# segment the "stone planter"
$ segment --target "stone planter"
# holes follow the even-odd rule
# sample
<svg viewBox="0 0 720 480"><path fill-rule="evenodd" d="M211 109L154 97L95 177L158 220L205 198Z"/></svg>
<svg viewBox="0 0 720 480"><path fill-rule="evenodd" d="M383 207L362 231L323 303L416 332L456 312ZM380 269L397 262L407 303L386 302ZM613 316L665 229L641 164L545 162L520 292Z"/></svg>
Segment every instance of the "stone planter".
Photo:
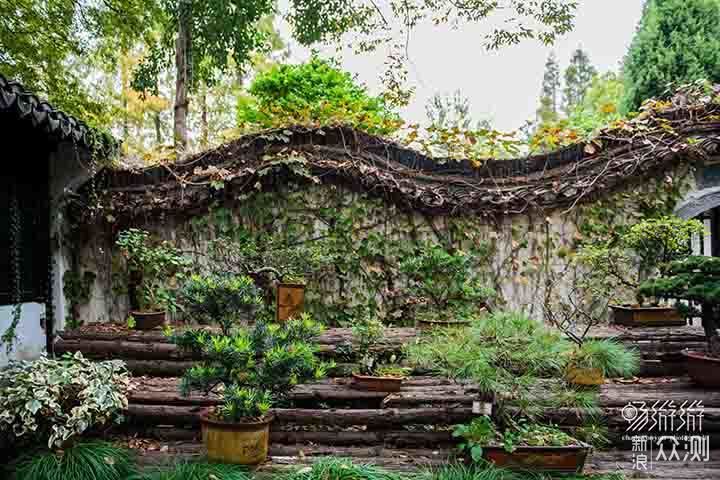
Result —
<svg viewBox="0 0 720 480"><path fill-rule="evenodd" d="M688 374L696 384L704 387L715 388L720 388L720 358L707 356L704 352L695 352L686 350L682 352L686 360Z"/></svg>
<svg viewBox="0 0 720 480"><path fill-rule="evenodd" d="M580 367L570 366L565 370L565 378L568 383L579 386L597 386L605 384L605 376L601 370L596 368L584 368Z"/></svg>
<svg viewBox="0 0 720 480"><path fill-rule="evenodd" d="M220 421L210 418L211 410L206 410L200 416L202 435L209 461L246 465L255 465L263 462L267 459L269 444L269 426L273 419L271 414L262 419L257 421L241 423Z"/></svg>
<svg viewBox="0 0 720 480"><path fill-rule="evenodd" d="M653 327L682 326L686 325L686 321L679 313L675 307L634 306L629 306L611 305L610 307L613 313L613 323L616 324L631 327Z"/></svg>
<svg viewBox="0 0 720 480"><path fill-rule="evenodd" d="M519 446L512 452L508 452L501 446L491 446L483 447L483 458L488 461L500 467L518 470L537 472L567 473L578 474L582 473L588 455L591 450L589 445L582 443L576 445L563 447L549 446Z"/></svg>
<svg viewBox="0 0 720 480"><path fill-rule="evenodd" d="M167 322L166 311L153 312L131 311L130 314L135 320L135 329L140 330L150 330L165 325Z"/></svg>

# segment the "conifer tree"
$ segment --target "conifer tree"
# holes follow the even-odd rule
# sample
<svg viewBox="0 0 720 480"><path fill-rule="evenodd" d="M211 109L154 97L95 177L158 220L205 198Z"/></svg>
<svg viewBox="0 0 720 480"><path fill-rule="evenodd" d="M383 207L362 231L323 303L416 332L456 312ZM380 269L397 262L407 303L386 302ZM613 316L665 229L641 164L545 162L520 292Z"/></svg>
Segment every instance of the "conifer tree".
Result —
<svg viewBox="0 0 720 480"><path fill-rule="evenodd" d="M540 106L537 112L538 122L542 123L554 121L558 119L559 108L558 104L561 84L560 71L555 53L551 52L545 64L540 101Z"/></svg>
<svg viewBox="0 0 720 480"><path fill-rule="evenodd" d="M585 94L597 72L595 68L591 63L588 54L582 48L578 48L573 53L569 65L565 71L564 76L565 83L564 94L564 108L566 115L572 113L576 106L582 102Z"/></svg>
<svg viewBox="0 0 720 480"><path fill-rule="evenodd" d="M720 82L720 0L650 0L646 3L640 24L624 62L625 86L625 95L622 106L625 112L637 109L644 100L655 97L661 97L670 87L703 79L715 82Z"/></svg>

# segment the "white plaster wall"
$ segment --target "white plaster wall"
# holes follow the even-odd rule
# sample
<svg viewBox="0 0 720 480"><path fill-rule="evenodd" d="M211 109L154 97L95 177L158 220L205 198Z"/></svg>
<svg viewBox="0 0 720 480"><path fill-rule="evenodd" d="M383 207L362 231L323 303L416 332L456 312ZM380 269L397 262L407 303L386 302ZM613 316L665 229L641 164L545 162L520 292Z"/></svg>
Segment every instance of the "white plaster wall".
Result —
<svg viewBox="0 0 720 480"><path fill-rule="evenodd" d="M36 358L45 350L46 340L45 331L41 323L44 318L45 312L45 305L38 303L22 303L20 323L16 331L18 339L9 357L5 348L0 348L0 367L6 365L9 360L28 360ZM0 307L0 331L3 332L8 328L12 320L14 307L11 305L4 305Z"/></svg>

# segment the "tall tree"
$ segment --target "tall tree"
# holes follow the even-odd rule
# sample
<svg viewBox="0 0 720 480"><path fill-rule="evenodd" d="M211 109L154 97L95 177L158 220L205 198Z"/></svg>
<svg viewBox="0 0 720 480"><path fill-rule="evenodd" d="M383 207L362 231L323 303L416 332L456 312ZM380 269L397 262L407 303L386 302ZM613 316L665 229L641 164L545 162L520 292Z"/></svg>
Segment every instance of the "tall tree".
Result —
<svg viewBox="0 0 720 480"><path fill-rule="evenodd" d="M564 76L565 85L564 90L564 109L566 114L571 114L577 105L581 103L585 94L597 72L595 68L591 63L588 55L582 48L578 48L573 53L568 66L565 71Z"/></svg>
<svg viewBox="0 0 720 480"><path fill-rule="evenodd" d="M158 12L145 0L105 0L100 2L92 0L0 0L0 66L0 70L5 75L23 82L27 87L46 98L59 108L76 115L96 126L103 126L109 119L109 110L106 104L92 92L87 75L90 62L114 63L119 58L118 54L147 33L152 17ZM110 48L106 39L113 40Z"/></svg>
<svg viewBox="0 0 720 480"><path fill-rule="evenodd" d="M502 14L507 21L487 35L486 44L490 48L517 43L524 39L535 38L547 44L571 29L576 2L572 0L528 0L480 1L459 5L452 0L442 0L431 2L409 2L405 0L391 0L384 11L374 2L363 0L291 0L286 16L292 28L293 35L303 46L317 42L340 41L343 34L351 31L367 37L357 43L361 49L368 49L400 33L407 42L411 29L423 20L430 18L453 22L480 22L494 13ZM155 51L174 51L177 83L175 99L175 137L178 151L187 147L187 126L188 96L201 82L211 84L216 75L228 68L230 56L241 71L255 51L265 49L268 38L258 26L259 19L276 12L274 0L163 0L165 12L163 39L154 46ZM136 84L141 88L152 88L152 75L163 55L151 55L147 64L139 70ZM397 19L400 27L395 29L391 19ZM203 62L206 68L196 69Z"/></svg>
<svg viewBox="0 0 720 480"><path fill-rule="evenodd" d="M720 0L650 0L646 3L640 24L624 62L625 94L622 106L624 111L636 110L645 99L662 96L672 84L681 84L703 79L720 83Z"/></svg>
<svg viewBox="0 0 720 480"><path fill-rule="evenodd" d="M559 102L561 82L560 73L560 69L554 52L551 52L545 64L540 101L540 106L537 113L537 120L541 123L557 120L559 112Z"/></svg>

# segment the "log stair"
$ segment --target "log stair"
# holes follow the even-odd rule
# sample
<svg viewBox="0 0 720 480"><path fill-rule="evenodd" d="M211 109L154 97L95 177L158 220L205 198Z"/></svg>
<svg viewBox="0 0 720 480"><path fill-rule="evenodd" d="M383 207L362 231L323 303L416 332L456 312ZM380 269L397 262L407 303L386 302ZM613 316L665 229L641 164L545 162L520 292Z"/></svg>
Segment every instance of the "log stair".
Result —
<svg viewBox="0 0 720 480"><path fill-rule="evenodd" d="M330 329L320 338L321 354L340 363L332 378L296 387L291 394L289 406L275 409L276 420L271 431L271 459L260 470L273 470L312 462L315 458L329 455L350 457L359 462L372 463L397 471L408 471L437 466L453 460L456 452L450 426L473 418L473 402L484 400L474 385L425 375L418 371L404 383L401 392L393 394L359 391L350 387L347 373L353 366L344 355L343 345L352 340L350 329ZM623 471L633 478L701 479L720 478L720 391L710 391L695 387L685 375L681 349L701 347L704 341L702 330L696 327L633 329L612 326L593 330L594 338L612 338L640 349L643 361L640 377L631 381L610 381L600 390L601 416L609 430L613 445L611 450L593 452L587 469L594 472ZM135 376L127 413L128 423L113 433L139 449L142 464L157 465L179 458L194 458L202 455L197 416L198 412L216 403L217 397L194 394L184 398L178 393L178 378L194 359L178 349L160 332L134 332L117 325L98 325L60 333L55 343L55 353L79 351L94 359L124 359ZM652 402L671 400L678 405L685 401L701 400L704 407L703 434L709 435L713 450L707 463L658 463L650 472L631 471L632 453L622 409L629 402ZM415 340L419 332L411 328L390 329L384 342L377 348L394 351ZM544 414L547 421L572 429L587 412L571 409L555 409Z"/></svg>

